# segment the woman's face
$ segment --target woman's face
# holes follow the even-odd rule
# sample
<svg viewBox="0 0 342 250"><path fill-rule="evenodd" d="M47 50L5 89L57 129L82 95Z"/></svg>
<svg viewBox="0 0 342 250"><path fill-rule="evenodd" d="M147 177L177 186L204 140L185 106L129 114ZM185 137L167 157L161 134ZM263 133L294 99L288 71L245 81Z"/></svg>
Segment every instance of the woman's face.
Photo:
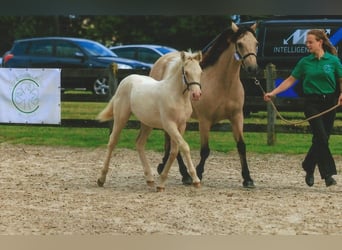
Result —
<svg viewBox="0 0 342 250"><path fill-rule="evenodd" d="M318 53L322 48L322 40L317 40L316 36L308 33L306 41L306 45L310 53Z"/></svg>

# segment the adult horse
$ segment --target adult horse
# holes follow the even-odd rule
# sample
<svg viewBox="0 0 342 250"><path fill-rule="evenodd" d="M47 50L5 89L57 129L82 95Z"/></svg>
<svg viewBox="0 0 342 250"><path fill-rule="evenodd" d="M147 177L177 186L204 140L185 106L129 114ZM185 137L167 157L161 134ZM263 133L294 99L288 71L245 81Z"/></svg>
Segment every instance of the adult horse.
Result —
<svg viewBox="0 0 342 250"><path fill-rule="evenodd" d="M222 120L227 119L231 122L233 136L236 142L241 164L243 181L243 187L254 188L254 183L250 175L246 157L246 147L243 135L243 120L244 90L240 78L240 71L241 65L249 74L255 74L258 68L256 56L257 47L258 43L255 36L256 24L249 27L239 28L234 22L232 25L220 34L207 48L203 53L203 58L201 65L203 71L200 82L201 82L203 94L201 98L198 102L192 102L193 108L192 118L198 119L201 145L200 155L201 159L196 169L198 177L202 180L202 175L204 171L204 164L210 153L209 142L209 132L212 125ZM172 52L158 59L151 70L150 76L158 80L163 79L167 66L167 62L173 58L178 56L178 52ZM183 176L182 180L184 184L189 184L191 177L186 173L184 163L180 155L177 158L179 165L180 172ZM162 162L158 167L158 172L162 171L169 153L168 135L165 135L166 140L165 145L165 154Z"/></svg>
<svg viewBox="0 0 342 250"><path fill-rule="evenodd" d="M146 158L144 148L148 137L153 128L157 128L164 129L171 138L171 152L169 156L164 169L160 176L160 181L156 191L163 191L169 170L178 153L179 148L185 157L189 173L193 181L194 186L200 187L200 179L196 176L196 171L191 159L189 146L182 136L185 130L187 121L190 117L192 112L191 100L198 101L201 95L201 91L200 78L202 70L199 64L202 58L202 52L195 53L181 52L168 63L168 69L163 80L158 81L148 76L133 74L128 76L122 80L114 95L111 100L102 112L96 117L101 121L105 121L114 119L113 128L110 136L104 165L97 183L100 187L104 185L108 171L112 152L117 144L120 133L126 124L132 112L141 123L140 132L136 141L136 147L142 164L144 169L144 174L148 185L153 186L154 182L151 170Z"/></svg>

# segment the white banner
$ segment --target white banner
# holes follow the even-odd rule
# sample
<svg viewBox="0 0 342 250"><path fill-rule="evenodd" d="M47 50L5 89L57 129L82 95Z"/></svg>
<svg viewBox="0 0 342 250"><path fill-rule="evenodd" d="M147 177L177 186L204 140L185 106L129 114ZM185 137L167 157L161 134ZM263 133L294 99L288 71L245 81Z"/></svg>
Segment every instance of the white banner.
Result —
<svg viewBox="0 0 342 250"><path fill-rule="evenodd" d="M22 69L0 68L0 123L16 123L39 124L61 124L61 91L60 87L61 77L61 69L35 69L31 68L27 69Z"/></svg>

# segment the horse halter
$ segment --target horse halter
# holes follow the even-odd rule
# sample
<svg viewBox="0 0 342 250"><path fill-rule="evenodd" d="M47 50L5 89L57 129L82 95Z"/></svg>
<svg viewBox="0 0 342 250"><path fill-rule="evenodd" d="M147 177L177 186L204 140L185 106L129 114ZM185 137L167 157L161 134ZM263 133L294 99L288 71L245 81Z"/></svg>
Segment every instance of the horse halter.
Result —
<svg viewBox="0 0 342 250"><path fill-rule="evenodd" d="M246 54L247 55L243 55L243 56L240 54L238 50L237 43L235 43L235 51L234 56L237 61L242 61L243 67L244 65L244 61L247 57L252 56L258 57L257 56L256 54L251 52Z"/></svg>
<svg viewBox="0 0 342 250"><path fill-rule="evenodd" d="M190 89L190 86L193 85L198 85L200 88L201 90L201 84L198 82L188 82L188 81L185 75L184 66L182 66L182 78L183 82L186 86L186 87L183 92L183 94L187 91L191 90Z"/></svg>

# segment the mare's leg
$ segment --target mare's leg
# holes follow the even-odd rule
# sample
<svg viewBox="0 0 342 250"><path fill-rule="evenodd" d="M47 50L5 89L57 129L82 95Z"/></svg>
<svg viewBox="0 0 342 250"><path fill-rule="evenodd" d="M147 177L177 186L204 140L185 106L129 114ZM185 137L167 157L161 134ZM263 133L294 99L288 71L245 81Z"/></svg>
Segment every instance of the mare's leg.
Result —
<svg viewBox="0 0 342 250"><path fill-rule="evenodd" d="M250 188L254 188L254 182L250 176L250 174L247 162L246 153L246 147L243 136L243 115L241 111L241 114L234 117L234 119L231 119L232 130L234 138L237 144L237 148L239 155L241 165L243 181L243 187Z"/></svg>
<svg viewBox="0 0 342 250"><path fill-rule="evenodd" d="M170 151L170 137L165 131L164 134L164 155L162 161L157 167L157 171L160 175L161 174L169 157Z"/></svg>
<svg viewBox="0 0 342 250"><path fill-rule="evenodd" d="M200 179L202 179L204 170L204 166L206 161L210 154L209 141L209 134L211 126L211 122L199 121L199 128L201 145L200 154L200 161L196 168L197 174Z"/></svg>
<svg viewBox="0 0 342 250"><path fill-rule="evenodd" d="M177 161L179 166L179 170L182 176L182 181L184 185L191 185L192 183L192 179L188 173L187 170L187 168L184 162L180 153L178 151L177 157ZM164 155L162 161L163 162L159 164L157 168L158 173L161 174L169 157L170 153L170 137L165 131L164 136L164 140L165 138L164 145Z"/></svg>
<svg viewBox="0 0 342 250"><path fill-rule="evenodd" d="M152 130L152 128L145 125L146 124L141 123L140 130L139 134L136 140L136 147L144 170L144 174L146 181L149 186L154 186L154 178L153 178L151 169L146 158L145 150L145 146L147 139L150 134Z"/></svg>

